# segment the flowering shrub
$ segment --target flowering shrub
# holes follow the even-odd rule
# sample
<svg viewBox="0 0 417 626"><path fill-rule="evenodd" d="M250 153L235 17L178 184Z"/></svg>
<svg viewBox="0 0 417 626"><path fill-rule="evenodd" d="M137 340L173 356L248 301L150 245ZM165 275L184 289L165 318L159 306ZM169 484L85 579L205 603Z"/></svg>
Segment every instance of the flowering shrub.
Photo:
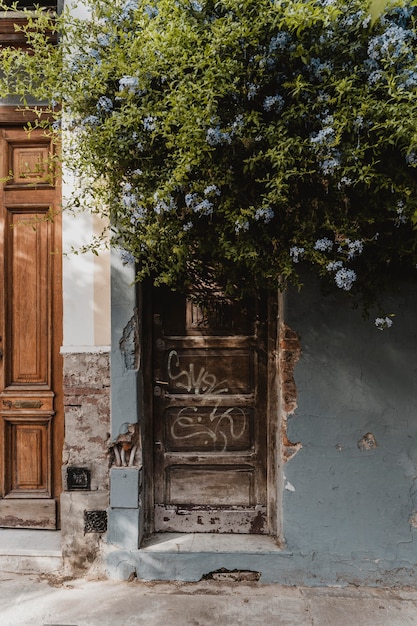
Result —
<svg viewBox="0 0 417 626"><path fill-rule="evenodd" d="M53 22L45 13L30 18L26 36L33 55L5 48L1 53L4 72L0 93L31 94L50 103L56 127L62 122L68 163L85 183L74 203L86 203L110 217L115 241L124 251L124 259L136 261L139 281L149 275L156 284L222 290L234 296L256 289L299 285L306 265L319 275L325 285L341 290L366 309L394 286L400 274L416 278L417 248L417 0L391 3L372 24L367 3L357 0L87 0L91 18L81 20L65 12ZM48 42L48 28L60 33L57 47ZM377 328L389 327L390 318L379 317Z"/></svg>

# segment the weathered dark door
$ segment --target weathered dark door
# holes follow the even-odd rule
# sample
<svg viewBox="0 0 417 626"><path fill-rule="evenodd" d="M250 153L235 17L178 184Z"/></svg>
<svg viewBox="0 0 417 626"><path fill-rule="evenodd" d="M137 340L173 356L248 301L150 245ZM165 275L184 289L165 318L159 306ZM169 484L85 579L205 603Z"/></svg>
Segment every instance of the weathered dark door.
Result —
<svg viewBox="0 0 417 626"><path fill-rule="evenodd" d="M267 383L266 378L267 365L265 340L266 324L265 302L260 300L247 305L232 305L219 301L203 308L182 297L160 290L155 298L153 315L154 435L154 531L244 533L267 533L266 442Z"/></svg>
<svg viewBox="0 0 417 626"><path fill-rule="evenodd" d="M57 498L60 492L60 472L63 430L62 403L62 370L59 352L62 338L60 214L58 200L58 187L50 166L52 147L48 138L41 132L32 132L29 137L22 128L0 128L0 229L1 245L0 270L0 526L28 528L57 528Z"/></svg>

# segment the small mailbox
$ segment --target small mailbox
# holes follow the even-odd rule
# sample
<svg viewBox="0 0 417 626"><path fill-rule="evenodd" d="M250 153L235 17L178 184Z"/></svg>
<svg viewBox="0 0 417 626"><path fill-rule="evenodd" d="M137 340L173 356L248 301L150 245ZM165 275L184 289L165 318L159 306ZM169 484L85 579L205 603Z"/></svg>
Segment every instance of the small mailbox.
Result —
<svg viewBox="0 0 417 626"><path fill-rule="evenodd" d="M67 469L67 488L69 491L84 490L90 490L91 480L91 472L89 468L83 467L69 466Z"/></svg>

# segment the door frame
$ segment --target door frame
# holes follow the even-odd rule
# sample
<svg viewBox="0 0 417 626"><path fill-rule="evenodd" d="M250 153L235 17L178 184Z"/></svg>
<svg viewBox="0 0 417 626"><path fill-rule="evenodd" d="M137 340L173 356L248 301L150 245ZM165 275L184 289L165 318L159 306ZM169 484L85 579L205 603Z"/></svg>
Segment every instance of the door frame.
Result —
<svg viewBox="0 0 417 626"><path fill-rule="evenodd" d="M280 540L282 532L281 499L283 480L282 474L281 428L280 376L279 367L279 343L280 313L282 309L282 298L280 294L271 292L267 296L267 331L266 335L267 355L267 391L266 442L267 458L266 462L267 514L267 530L265 534ZM143 458L143 495L144 519L143 539L147 539L155 533L154 522L154 436L153 379L153 288L148 281L141 284L139 299L139 309L141 313L141 360L143 376L142 406L138 410L144 419L141 427Z"/></svg>

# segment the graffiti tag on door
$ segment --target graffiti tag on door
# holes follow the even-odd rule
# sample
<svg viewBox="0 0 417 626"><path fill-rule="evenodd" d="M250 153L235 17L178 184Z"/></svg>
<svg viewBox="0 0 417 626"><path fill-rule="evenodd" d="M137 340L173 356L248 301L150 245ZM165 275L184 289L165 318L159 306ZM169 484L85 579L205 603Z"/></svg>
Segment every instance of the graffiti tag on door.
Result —
<svg viewBox="0 0 417 626"><path fill-rule="evenodd" d="M173 416L170 431L172 439L178 443L197 442L206 449L225 451L229 448L235 448L239 445L239 441L248 441L249 422L245 409L238 406L225 406L220 398L208 398L208 396L220 396L228 392L227 379L220 379L204 366L196 367L195 363L190 363L184 369L181 365L177 351L173 350L168 355L167 371L169 380L174 388L193 395L206 396L210 406L209 410L192 405L181 407Z"/></svg>

